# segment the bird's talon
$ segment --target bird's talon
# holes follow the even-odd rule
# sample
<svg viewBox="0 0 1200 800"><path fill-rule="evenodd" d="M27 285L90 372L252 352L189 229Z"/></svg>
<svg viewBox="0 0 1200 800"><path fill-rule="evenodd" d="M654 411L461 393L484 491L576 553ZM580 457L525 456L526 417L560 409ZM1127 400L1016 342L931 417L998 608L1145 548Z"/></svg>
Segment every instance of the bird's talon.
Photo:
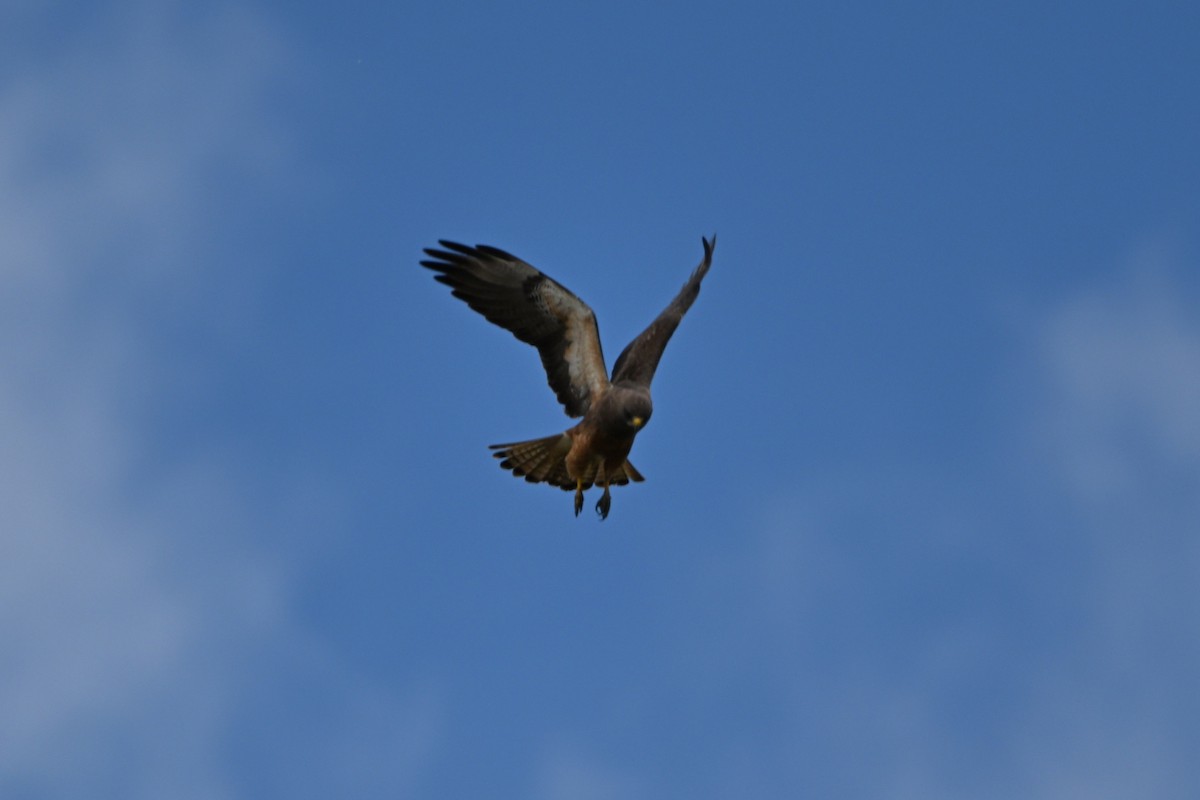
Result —
<svg viewBox="0 0 1200 800"><path fill-rule="evenodd" d="M606 519L609 513L611 505L611 496L606 492L597 502L595 508L596 511L602 520Z"/></svg>

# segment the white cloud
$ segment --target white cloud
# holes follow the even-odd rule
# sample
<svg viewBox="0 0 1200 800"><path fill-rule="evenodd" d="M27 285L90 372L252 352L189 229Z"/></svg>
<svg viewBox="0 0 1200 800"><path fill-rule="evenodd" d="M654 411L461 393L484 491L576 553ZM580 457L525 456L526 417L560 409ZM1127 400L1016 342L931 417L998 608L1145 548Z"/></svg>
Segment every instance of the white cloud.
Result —
<svg viewBox="0 0 1200 800"><path fill-rule="evenodd" d="M1060 465L1071 486L1085 496L1085 502L1100 502L1113 493L1136 492L1147 488L1142 481L1154 481L1160 469L1196 474L1200 464L1200 322L1191 303L1159 275L1140 274L1125 285L1079 297L1052 316L1042 332L1043 356L1052 390L1044 433L1058 457L1066 460Z"/></svg>
<svg viewBox="0 0 1200 800"><path fill-rule="evenodd" d="M724 555L707 580L722 582L718 595L736 609L708 677L718 687L733 676L777 701L775 733L727 753L730 786L765 795L834 787L842 796L1071 798L1078 797L1189 797L1200 777L1193 753L1200 742L1195 675L1200 673L1200 536L1200 300L1166 270L1137 268L1106 287L1092 286L1030 322L1014 380L1008 418L996 420L997 440L969 444L978 457L940 475L924 456L907 465L858 464L797 485L766 504L763 520L740 557ZM731 597L758 611L761 628L746 624L746 612ZM725 609L700 609L696 616L719 620ZM751 677L739 673L748 661L756 665Z"/></svg>
<svg viewBox="0 0 1200 800"><path fill-rule="evenodd" d="M284 674L292 676L297 694L322 693L338 704L341 725L307 733L307 763L285 767L284 744L263 750L278 772L327 776L295 787L295 794L335 794L340 786L360 786L392 796L410 791L437 735L440 712L435 688L401 694L361 679L298 626L288 613L290 579L303 565L255 548L253 532L268 518L303 527L294 505L313 507L308 486L278 487L265 498L230 477L237 441L203 452L173 452L148 475L154 431L142 417L180 369L154 349L161 304L200 318L203 298L194 299L215 209L226 200L219 177L235 172L246 179L266 175L289 158L269 108L271 91L289 57L286 47L263 21L236 11L201 13L159 4L138 4L58 52L51 46L6 80L0 99L0 608L0 793L47 796L212 798L245 794L228 739L237 728L253 724L253 703ZM387 769L351 769L368 756Z"/></svg>
<svg viewBox="0 0 1200 800"><path fill-rule="evenodd" d="M560 740L554 742L544 749L537 767L535 796L549 800L633 800L647 795L632 777L609 763L588 754L584 748Z"/></svg>
<svg viewBox="0 0 1200 800"><path fill-rule="evenodd" d="M1082 294L1049 315L1039 332L1042 402L1031 427L1042 466L1031 473L1062 492L1069 527L1055 534L1073 539L1080 552L1081 579L1075 587L1080 613L1068 647L1040 675L1031 698L1029 726L1041 734L1034 740L1054 745L1024 754L1037 768L1042 797L1186 797L1200 777L1193 754L1200 741L1194 718L1200 707L1192 687L1200 665L1200 605L1194 592L1200 577L1200 357L1200 307L1186 283L1171 278L1171 267L1140 259L1123 279Z"/></svg>

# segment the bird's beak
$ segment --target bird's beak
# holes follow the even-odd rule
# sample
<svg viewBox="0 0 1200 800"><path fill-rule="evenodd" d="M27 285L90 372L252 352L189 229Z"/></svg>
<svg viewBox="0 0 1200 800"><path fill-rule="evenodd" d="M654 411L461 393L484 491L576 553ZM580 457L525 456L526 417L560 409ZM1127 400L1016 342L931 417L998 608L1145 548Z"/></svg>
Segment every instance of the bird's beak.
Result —
<svg viewBox="0 0 1200 800"><path fill-rule="evenodd" d="M639 430L644 424L645 420L638 416L634 416L631 421L633 426L635 430Z"/></svg>

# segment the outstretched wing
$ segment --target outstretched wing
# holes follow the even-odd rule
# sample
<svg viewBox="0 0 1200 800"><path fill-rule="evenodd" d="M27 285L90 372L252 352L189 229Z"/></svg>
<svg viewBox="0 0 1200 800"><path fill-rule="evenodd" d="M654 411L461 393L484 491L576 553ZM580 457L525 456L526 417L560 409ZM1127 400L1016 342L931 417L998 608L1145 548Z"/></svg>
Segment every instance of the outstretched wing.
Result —
<svg viewBox="0 0 1200 800"><path fill-rule="evenodd" d="M701 283L710 266L716 239L715 233L711 240L702 238L705 256L675 298L644 331L631 342L619 356L613 370L612 383L624 381L649 386L666 345L683 317L698 295Z"/></svg>
<svg viewBox="0 0 1200 800"><path fill-rule="evenodd" d="M436 280L451 287L452 293L490 321L512 332L516 338L537 347L552 389L570 417L579 417L586 413L592 400L609 385L594 314L586 304L570 291L529 264L499 249L482 245L472 247L440 239L443 250L425 249L431 259L420 261L421 265L438 273Z"/></svg>

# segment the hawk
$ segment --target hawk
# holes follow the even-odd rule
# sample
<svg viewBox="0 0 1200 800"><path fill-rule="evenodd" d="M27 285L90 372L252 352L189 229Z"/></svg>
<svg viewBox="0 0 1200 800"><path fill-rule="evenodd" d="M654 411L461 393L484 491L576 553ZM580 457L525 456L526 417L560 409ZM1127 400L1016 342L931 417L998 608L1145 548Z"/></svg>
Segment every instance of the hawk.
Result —
<svg viewBox="0 0 1200 800"><path fill-rule="evenodd" d="M434 279L452 288L452 293L486 318L538 350L551 387L569 417L583 419L565 432L538 439L490 446L501 467L532 483L544 482L575 493L574 508L577 517L583 506L585 490L597 485L604 489L595 507L601 519L607 518L611 504L610 486L645 480L627 459L636 435L652 416L650 385L664 348L697 295L710 266L716 236L702 240L705 255L675 298L620 354L609 377L605 364L594 311L572 292L531 265L498 248L483 245L469 246L439 239L442 249L427 248L421 265L438 273Z"/></svg>

